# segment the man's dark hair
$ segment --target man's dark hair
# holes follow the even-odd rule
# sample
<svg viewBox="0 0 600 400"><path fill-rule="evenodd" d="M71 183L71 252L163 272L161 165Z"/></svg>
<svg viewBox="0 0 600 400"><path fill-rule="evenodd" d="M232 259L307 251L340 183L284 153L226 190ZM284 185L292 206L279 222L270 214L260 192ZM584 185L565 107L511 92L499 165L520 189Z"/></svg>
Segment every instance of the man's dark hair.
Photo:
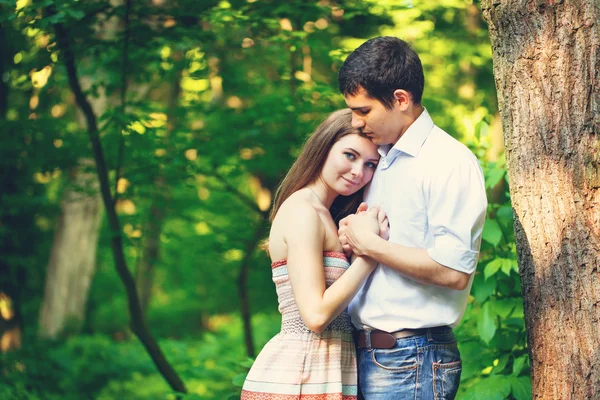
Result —
<svg viewBox="0 0 600 400"><path fill-rule="evenodd" d="M402 89L411 93L414 103L420 104L424 87L424 78L422 64L416 52L404 41L395 37L387 37L373 38L364 43L350 54L340 69L338 77L339 90L345 95L356 95L362 86L368 95L378 100L388 109L393 108L395 89Z"/></svg>

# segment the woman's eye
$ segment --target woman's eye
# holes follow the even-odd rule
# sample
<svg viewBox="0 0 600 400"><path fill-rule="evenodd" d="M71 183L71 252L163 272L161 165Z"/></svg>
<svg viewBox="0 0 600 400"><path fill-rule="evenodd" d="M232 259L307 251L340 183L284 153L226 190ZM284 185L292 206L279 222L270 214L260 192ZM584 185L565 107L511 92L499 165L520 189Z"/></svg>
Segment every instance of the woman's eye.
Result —
<svg viewBox="0 0 600 400"><path fill-rule="evenodd" d="M350 160L354 160L356 158L354 154L352 153L345 152L344 155Z"/></svg>
<svg viewBox="0 0 600 400"><path fill-rule="evenodd" d="M365 165L369 168L375 169L377 166L377 164L375 163L369 162L368 161Z"/></svg>

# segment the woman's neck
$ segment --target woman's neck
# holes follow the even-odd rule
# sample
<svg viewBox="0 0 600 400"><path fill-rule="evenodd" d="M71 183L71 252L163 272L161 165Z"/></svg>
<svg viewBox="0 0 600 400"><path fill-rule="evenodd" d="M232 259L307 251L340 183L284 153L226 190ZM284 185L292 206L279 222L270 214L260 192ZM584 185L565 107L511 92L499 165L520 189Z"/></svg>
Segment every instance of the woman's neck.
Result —
<svg viewBox="0 0 600 400"><path fill-rule="evenodd" d="M338 194L329 189L322 181L318 180L306 186L309 189L322 205L328 209L330 208Z"/></svg>

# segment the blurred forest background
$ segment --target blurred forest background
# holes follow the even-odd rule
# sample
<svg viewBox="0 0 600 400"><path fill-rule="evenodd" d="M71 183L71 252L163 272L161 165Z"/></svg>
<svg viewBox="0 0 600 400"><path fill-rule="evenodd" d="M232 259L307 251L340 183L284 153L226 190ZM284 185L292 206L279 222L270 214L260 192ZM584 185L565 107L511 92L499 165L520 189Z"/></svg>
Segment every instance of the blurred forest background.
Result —
<svg viewBox="0 0 600 400"><path fill-rule="evenodd" d="M465 317L456 331L464 363L459 399L529 399L531 392L522 305L504 157L488 34L477 0L363 0L226 0L85 0L0 1L0 399L223 399L239 397L242 383L256 353L279 330L280 320L268 256L257 247L268 231L267 214L275 188L291 164L304 139L328 112L346 105L337 89L337 71L347 54L371 36L393 35L407 40L421 56L426 76L424 103L437 124L467 145L481 160L490 202L479 264ZM171 368L158 369L147 351L155 338ZM103 160L96 173L95 158ZM187 395L176 394L185 385Z"/></svg>

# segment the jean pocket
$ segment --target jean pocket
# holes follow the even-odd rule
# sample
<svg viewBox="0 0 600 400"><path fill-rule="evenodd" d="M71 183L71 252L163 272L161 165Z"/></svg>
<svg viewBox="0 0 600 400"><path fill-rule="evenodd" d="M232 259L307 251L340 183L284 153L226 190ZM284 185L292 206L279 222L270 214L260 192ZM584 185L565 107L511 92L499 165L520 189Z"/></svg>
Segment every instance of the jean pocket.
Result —
<svg viewBox="0 0 600 400"><path fill-rule="evenodd" d="M455 398L459 386L462 367L462 360L446 363L433 363L433 381L435 400L451 400Z"/></svg>
<svg viewBox="0 0 600 400"><path fill-rule="evenodd" d="M392 371L409 371L417 369L418 361L418 352L417 348L414 344L410 347L397 343L395 348L389 349L374 349L371 353L373 363L381 368Z"/></svg>

